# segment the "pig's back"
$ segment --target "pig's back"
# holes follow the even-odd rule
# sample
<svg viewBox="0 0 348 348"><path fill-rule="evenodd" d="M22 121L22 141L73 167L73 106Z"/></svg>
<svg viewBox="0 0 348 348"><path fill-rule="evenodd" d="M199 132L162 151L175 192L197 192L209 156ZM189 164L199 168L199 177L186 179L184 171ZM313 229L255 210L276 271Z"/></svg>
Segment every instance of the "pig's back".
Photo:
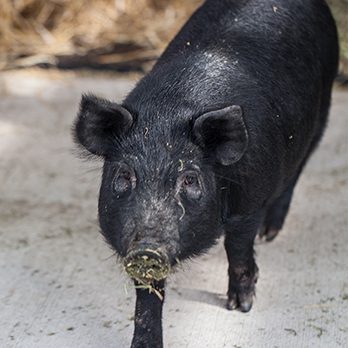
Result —
<svg viewBox="0 0 348 348"><path fill-rule="evenodd" d="M205 112L234 104L242 105L246 124L250 134L250 145L247 154L236 167L241 172L248 171L249 187L260 184L271 191L279 184L279 190L293 177L308 153L316 136L323 129L330 98L332 82L336 74L338 57L336 28L328 7L323 0L208 0L193 16L170 44L149 75L144 78L126 100L126 104L138 105L138 112L147 104L147 118L154 114L161 115L161 122L166 121L174 125L182 119L196 117ZM254 163L254 168L250 168L250 163Z"/></svg>
<svg viewBox="0 0 348 348"><path fill-rule="evenodd" d="M224 89L229 81L228 89L234 90L232 83L239 85L256 84L267 94L267 87L271 89L271 97L277 92L282 95L290 88L302 95L313 93L318 87L319 80L324 84L336 74L338 56L336 28L329 9L323 0L208 0L194 15L168 47L154 68L154 72L159 71L165 81L166 71L170 77L175 72L186 85L191 82L199 82L195 75L207 83L201 92L209 91L209 82L214 84L215 91L220 77L220 89ZM197 90L193 89L192 97L197 98Z"/></svg>
<svg viewBox="0 0 348 348"><path fill-rule="evenodd" d="M251 118L262 118L262 109L271 107L289 116L296 124L298 115L310 113L325 89L330 86L337 70L338 53L336 28L330 12L323 0L208 0L192 17L169 45L152 70L131 93L127 100L135 104L152 106L154 110L160 110L163 118L174 116L166 114L166 106L178 110L177 114L189 116L234 103L247 107L254 107L258 102L259 116L250 113Z"/></svg>

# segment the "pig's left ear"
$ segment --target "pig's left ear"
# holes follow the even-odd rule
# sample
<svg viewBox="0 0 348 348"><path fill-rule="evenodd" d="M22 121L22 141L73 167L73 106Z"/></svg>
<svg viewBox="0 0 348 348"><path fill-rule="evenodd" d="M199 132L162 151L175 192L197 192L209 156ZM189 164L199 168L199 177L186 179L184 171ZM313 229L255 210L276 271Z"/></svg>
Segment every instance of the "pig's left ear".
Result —
<svg viewBox="0 0 348 348"><path fill-rule="evenodd" d="M244 122L242 108L239 106L235 105L220 110L209 112L197 118L193 126L193 133L199 145L211 151L215 151L215 156L218 162L226 166L230 165L240 160L244 154L248 146L249 136Z"/></svg>
<svg viewBox="0 0 348 348"><path fill-rule="evenodd" d="M83 95L81 100L80 107L73 129L73 135L76 143L82 146L91 153L98 156L106 156L113 151L115 140L115 138L125 134L131 127L133 123L133 118L129 111L117 104L93 95Z"/></svg>

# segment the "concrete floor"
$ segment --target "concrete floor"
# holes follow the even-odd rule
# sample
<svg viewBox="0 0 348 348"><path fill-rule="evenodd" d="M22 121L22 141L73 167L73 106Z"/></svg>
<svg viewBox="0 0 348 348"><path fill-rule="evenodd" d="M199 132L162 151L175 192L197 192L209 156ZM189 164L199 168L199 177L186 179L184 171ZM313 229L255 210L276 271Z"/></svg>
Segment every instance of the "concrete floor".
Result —
<svg viewBox="0 0 348 348"><path fill-rule="evenodd" d="M133 322L134 292L113 255L98 233L96 218L97 194L101 163L84 163L75 158L69 132L81 91L93 91L104 96L120 100L134 83L126 79L90 78L76 78L69 74L48 76L22 72L2 75L0 79L0 267L0 347L47 348L128 347L132 336ZM171 277L164 313L164 332L165 346L175 348L266 347L348 347L348 151L348 91L335 91L331 121L321 146L311 160L297 187L292 207L285 228L272 244L257 244L257 257L260 273L256 300L252 311L247 314L225 311L224 306L227 279L227 263L221 243L208 254L184 266L182 271Z"/></svg>

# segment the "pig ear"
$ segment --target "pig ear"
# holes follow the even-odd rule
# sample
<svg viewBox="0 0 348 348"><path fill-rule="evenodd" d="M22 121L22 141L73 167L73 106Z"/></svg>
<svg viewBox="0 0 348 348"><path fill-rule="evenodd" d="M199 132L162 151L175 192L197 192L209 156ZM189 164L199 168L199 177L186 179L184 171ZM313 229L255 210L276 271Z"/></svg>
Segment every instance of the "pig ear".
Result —
<svg viewBox="0 0 348 348"><path fill-rule="evenodd" d="M199 145L211 151L214 151L217 161L223 165L228 166L240 160L247 149L249 136L244 122L242 110L240 106L235 105L220 110L209 112L199 117L195 122L193 128L193 133Z"/></svg>
<svg viewBox="0 0 348 348"><path fill-rule="evenodd" d="M105 156L110 152L114 143L114 139L123 134L132 126L133 120L132 115L126 109L115 103L97 97L93 95L83 95L80 104L80 108L73 129L73 133L75 140L75 142L81 145L91 153L100 156Z"/></svg>

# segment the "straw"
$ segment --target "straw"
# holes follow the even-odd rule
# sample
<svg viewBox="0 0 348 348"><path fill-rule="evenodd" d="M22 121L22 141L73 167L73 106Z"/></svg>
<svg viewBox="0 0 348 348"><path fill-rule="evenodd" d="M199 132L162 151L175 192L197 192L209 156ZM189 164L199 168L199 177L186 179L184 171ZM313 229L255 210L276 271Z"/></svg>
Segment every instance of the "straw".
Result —
<svg viewBox="0 0 348 348"><path fill-rule="evenodd" d="M201 2L200 0L91 0L0 0L0 69L24 66L39 62L45 63L54 61L53 57L77 55L83 57L100 49L104 52L93 55L110 54L105 59L117 62L158 56L168 42L175 34L188 17Z"/></svg>

